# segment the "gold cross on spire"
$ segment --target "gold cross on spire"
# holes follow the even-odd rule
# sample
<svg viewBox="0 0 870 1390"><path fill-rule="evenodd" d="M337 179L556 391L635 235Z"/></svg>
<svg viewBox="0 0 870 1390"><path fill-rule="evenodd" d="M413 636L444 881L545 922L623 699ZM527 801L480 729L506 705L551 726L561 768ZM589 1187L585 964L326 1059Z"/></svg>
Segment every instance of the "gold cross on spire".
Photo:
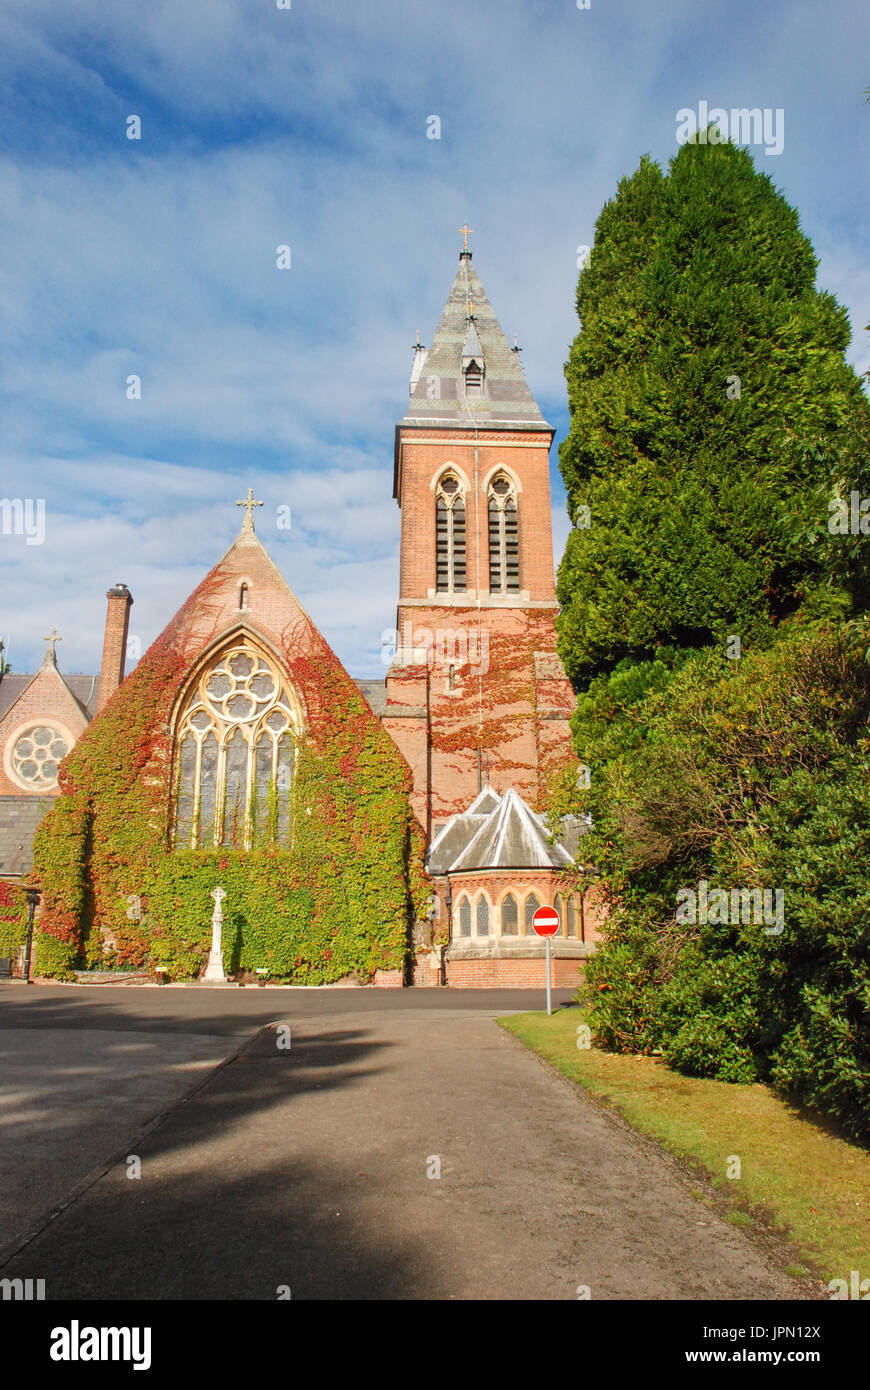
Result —
<svg viewBox="0 0 870 1390"><path fill-rule="evenodd" d="M57 632L54 626L50 633L42 639L50 644L45 656L44 664L56 665L56 656L55 645L58 640L63 640Z"/></svg>
<svg viewBox="0 0 870 1390"><path fill-rule="evenodd" d="M245 500L236 500L236 505L246 507L246 517L243 523L243 527L247 529L253 529L252 508L264 505L263 501L254 499L253 491L249 486Z"/></svg>
<svg viewBox="0 0 870 1390"><path fill-rule="evenodd" d="M468 251L468 235L473 234L473 229L469 229L466 222L459 231L464 237L464 250Z"/></svg>

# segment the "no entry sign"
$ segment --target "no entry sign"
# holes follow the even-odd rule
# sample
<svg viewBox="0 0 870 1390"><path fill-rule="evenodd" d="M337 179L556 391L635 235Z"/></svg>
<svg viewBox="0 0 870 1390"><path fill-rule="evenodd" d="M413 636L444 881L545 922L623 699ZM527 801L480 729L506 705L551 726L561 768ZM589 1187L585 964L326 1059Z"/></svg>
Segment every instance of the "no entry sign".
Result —
<svg viewBox="0 0 870 1390"><path fill-rule="evenodd" d="M541 937L545 938L546 954L546 986L547 1012L548 1016L552 1014L550 950L550 939L558 932L560 925L560 919L559 914L555 908L547 904L538 908L533 914L532 923L535 933Z"/></svg>
<svg viewBox="0 0 870 1390"><path fill-rule="evenodd" d="M559 913L551 906L544 905L538 908L533 914L532 923L535 933L541 937L551 937L558 933L560 922Z"/></svg>

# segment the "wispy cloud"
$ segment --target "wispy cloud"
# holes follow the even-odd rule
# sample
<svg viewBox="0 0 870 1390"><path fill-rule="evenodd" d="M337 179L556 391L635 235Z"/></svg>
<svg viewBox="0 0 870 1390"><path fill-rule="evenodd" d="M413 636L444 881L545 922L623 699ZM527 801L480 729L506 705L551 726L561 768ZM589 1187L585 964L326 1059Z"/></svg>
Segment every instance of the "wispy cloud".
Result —
<svg viewBox="0 0 870 1390"><path fill-rule="evenodd" d="M699 101L785 108L785 152L759 163L796 206L821 258L819 278L852 312L854 364L868 364L866 165L870 110L862 101L870 20L863 3L774 0L757 12L700 15L695 0L670 0L667 7L617 0L580 12L567 0L505 0L470 11L457 0L422 7L386 0L278 6L186 1L6 0L0 21L0 389L3 413L0 493L47 498L47 541L38 548L0 537L1 629L19 670L41 659L41 636L53 623L66 632L61 661L68 670L97 668L106 586L123 579L134 593L133 628L146 647L231 540L239 521L233 502L250 484L266 502L257 528L292 587L354 675L381 675L380 633L395 621L399 513L391 498L393 425L404 411L414 331L430 337L454 273L458 226L467 218L475 229L475 262L508 335L517 332L531 387L560 433L566 425L563 367L575 329L576 246L591 242L597 212L646 150L664 162L675 152L675 113ZM556 557L568 533L553 452ZM278 505L293 509L289 533L273 526ZM125 138L130 113L142 117L142 140ZM428 115L441 116L442 140L426 140ZM280 244L292 247L292 269L275 268ZM126 398L131 375L141 378L141 400Z"/></svg>

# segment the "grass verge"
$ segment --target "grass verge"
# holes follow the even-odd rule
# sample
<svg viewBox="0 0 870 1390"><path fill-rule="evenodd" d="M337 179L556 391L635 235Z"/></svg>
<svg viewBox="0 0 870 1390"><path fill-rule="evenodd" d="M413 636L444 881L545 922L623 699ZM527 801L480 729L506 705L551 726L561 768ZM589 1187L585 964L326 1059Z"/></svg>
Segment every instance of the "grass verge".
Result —
<svg viewBox="0 0 870 1390"><path fill-rule="evenodd" d="M862 1280L870 1276L870 1158L866 1152L799 1113L762 1084L739 1085L681 1075L667 1067L661 1059L609 1053L594 1048L578 1049L578 1029L585 1016L573 1005L553 1014L525 1013L498 1019L499 1024L601 1103L613 1108L628 1122L707 1177L715 1192L694 1191L696 1199L722 1205L727 1220L786 1238L797 1250L785 1272L797 1278L803 1275L850 1280L851 1270L858 1270ZM740 1179L726 1176L735 1171L734 1156L740 1160Z"/></svg>

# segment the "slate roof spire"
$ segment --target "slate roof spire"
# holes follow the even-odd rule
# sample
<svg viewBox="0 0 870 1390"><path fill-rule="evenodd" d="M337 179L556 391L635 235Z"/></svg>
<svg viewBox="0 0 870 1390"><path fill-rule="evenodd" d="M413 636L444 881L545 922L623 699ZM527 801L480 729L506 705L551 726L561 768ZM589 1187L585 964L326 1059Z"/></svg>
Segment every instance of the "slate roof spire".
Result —
<svg viewBox="0 0 870 1390"><path fill-rule="evenodd" d="M464 249L459 252L459 266L443 312L424 360L415 364L408 407L401 425L440 425L451 428L466 427L473 421L487 429L515 429L519 427L550 431L529 388L519 354L511 348L473 265L471 250ZM472 360L484 371L483 391L471 401L467 397L464 373Z"/></svg>

